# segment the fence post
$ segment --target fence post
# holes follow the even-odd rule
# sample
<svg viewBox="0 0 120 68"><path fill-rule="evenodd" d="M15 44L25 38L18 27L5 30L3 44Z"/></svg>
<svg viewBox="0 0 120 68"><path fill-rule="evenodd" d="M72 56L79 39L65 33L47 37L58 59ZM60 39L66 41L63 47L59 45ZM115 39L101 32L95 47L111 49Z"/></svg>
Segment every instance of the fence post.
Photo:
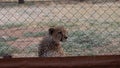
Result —
<svg viewBox="0 0 120 68"><path fill-rule="evenodd" d="M23 4L24 2L24 0L18 0L18 2L19 4Z"/></svg>

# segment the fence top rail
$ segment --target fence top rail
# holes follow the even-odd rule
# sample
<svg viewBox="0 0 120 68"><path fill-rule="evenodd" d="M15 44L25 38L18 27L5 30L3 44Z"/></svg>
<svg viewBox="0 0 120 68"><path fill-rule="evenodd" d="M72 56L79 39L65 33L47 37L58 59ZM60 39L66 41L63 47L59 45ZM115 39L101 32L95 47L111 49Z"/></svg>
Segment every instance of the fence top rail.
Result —
<svg viewBox="0 0 120 68"><path fill-rule="evenodd" d="M54 68L52 67L60 67L64 68L68 67L66 68L77 67L92 67L92 68L96 67L100 67L104 68L104 66L106 67L110 67L114 68L115 67L119 67L120 65L120 55L108 55L106 56L86 56L70 57L51 57L47 58L43 57L39 58L32 57L34 58L12 58L0 59L0 68L14 68L18 67L31 68L37 68L42 67L42 68L50 67Z"/></svg>

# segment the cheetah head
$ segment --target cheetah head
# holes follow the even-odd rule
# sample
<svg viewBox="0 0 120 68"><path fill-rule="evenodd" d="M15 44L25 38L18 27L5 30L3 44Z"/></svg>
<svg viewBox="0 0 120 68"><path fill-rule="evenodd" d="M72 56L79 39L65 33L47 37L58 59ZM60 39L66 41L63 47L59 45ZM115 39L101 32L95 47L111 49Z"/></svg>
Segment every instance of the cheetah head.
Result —
<svg viewBox="0 0 120 68"><path fill-rule="evenodd" d="M58 27L53 27L48 30L49 32L50 37L51 36L54 41L56 41L61 42L59 41L63 42L66 41L68 37L67 34L67 30L62 26L56 26Z"/></svg>

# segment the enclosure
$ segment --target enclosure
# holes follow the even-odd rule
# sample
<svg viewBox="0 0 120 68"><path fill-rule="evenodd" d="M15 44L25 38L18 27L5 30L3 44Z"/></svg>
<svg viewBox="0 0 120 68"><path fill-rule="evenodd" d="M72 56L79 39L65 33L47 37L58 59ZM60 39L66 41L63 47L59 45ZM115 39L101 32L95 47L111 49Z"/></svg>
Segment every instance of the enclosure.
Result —
<svg viewBox="0 0 120 68"><path fill-rule="evenodd" d="M10 1L6 0L2 1L2 0L0 2L0 55L1 57L7 54L12 55L14 58L19 57L38 57L38 45L40 42L43 36L45 36L47 32L49 27L61 25L68 29L68 38L67 42L62 43L62 45L66 54L69 54L66 56L81 56L102 55L119 55L120 53L120 1L118 0L100 0L102 1L96 0L46 0L42 1L42 0L39 1L25 0L25 3L21 4L19 4L17 0Z"/></svg>

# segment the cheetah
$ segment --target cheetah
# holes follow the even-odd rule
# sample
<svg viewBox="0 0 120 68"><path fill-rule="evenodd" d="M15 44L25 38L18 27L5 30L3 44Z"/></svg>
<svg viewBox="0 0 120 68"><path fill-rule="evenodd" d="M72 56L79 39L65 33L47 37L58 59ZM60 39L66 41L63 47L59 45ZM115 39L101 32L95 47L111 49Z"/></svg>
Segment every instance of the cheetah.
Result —
<svg viewBox="0 0 120 68"><path fill-rule="evenodd" d="M41 57L62 57L66 56L64 52L62 47L61 42L65 42L66 41L68 37L67 34L67 30L62 26L58 26L56 27L52 27L48 29L48 35L44 37L39 45L38 50L38 56Z"/></svg>

